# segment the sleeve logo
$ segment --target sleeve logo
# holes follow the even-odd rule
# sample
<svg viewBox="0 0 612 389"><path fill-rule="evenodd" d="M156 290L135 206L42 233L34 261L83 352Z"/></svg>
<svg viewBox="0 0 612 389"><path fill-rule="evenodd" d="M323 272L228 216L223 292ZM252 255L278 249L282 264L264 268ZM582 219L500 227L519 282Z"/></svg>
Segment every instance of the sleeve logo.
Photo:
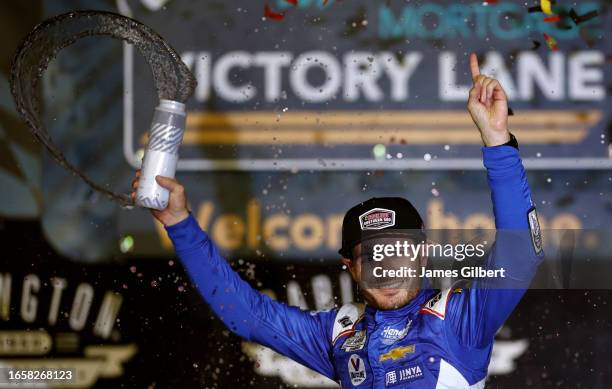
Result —
<svg viewBox="0 0 612 389"><path fill-rule="evenodd" d="M344 328L350 326L354 323L348 315L346 315L336 321Z"/></svg>
<svg viewBox="0 0 612 389"><path fill-rule="evenodd" d="M350 337L342 344L341 349L346 352L354 352L363 349L366 339L366 330L357 330L354 335Z"/></svg>
<svg viewBox="0 0 612 389"><path fill-rule="evenodd" d="M535 207L528 210L528 220L531 236L532 242L536 255L540 255L542 253L543 249L542 235Z"/></svg>

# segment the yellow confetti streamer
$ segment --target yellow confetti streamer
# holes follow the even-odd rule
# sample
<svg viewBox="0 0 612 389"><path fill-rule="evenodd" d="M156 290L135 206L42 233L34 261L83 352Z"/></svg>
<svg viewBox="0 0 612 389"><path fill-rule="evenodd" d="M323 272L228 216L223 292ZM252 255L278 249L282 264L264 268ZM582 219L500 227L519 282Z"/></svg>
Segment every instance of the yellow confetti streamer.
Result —
<svg viewBox="0 0 612 389"><path fill-rule="evenodd" d="M546 14L550 14L549 15L553 14L552 9L552 5L550 0L541 0L540 3L542 11Z"/></svg>

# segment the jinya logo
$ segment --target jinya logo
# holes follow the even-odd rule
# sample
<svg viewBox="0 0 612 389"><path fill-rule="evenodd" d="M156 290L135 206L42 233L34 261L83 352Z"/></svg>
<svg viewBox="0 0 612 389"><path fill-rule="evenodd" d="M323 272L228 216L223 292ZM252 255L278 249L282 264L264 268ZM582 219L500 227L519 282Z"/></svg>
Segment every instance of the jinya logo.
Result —
<svg viewBox="0 0 612 389"><path fill-rule="evenodd" d="M394 226L395 224L395 211L381 208L375 208L366 212L359 217L360 225L362 230L378 230Z"/></svg>
<svg viewBox="0 0 612 389"><path fill-rule="evenodd" d="M394 386L400 384L405 384L409 381L419 379L423 377L423 372L421 366L417 364L418 365L404 367L400 369L396 369L386 372L385 377L385 386L387 387Z"/></svg>
<svg viewBox="0 0 612 389"><path fill-rule="evenodd" d="M361 384L366 378L365 363L358 355L354 354L350 356L348 363L348 368L349 376L353 385L353 386L357 386Z"/></svg>

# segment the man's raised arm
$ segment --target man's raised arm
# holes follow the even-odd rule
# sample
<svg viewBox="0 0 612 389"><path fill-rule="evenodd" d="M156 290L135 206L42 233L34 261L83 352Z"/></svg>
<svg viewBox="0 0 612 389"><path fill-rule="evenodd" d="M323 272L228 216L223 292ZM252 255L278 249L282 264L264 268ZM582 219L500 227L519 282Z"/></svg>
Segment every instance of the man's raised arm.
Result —
<svg viewBox="0 0 612 389"><path fill-rule="evenodd" d="M497 229L524 229L528 227L526 215L533 206L527 181L518 150L518 143L508 130L508 106L507 97L499 82L480 73L478 62L476 55L471 53L470 60L470 66L473 82L473 86L470 91L468 103L468 110L480 133L484 145L482 149L484 165L487 169L488 180L491 191L495 221Z"/></svg>
<svg viewBox="0 0 612 389"><path fill-rule="evenodd" d="M331 331L335 312L310 313L273 300L255 290L237 274L220 254L211 239L199 226L192 214L188 211L183 187L175 180L166 177L156 176L157 182L170 191L169 205L164 211L151 210L154 216L163 223L168 234L173 243L177 254L195 286L208 305L230 330L244 339L262 344L334 380L334 370L330 359L331 349ZM132 187L137 188L139 171Z"/></svg>
<svg viewBox="0 0 612 389"><path fill-rule="evenodd" d="M480 132L484 145L482 152L491 194L497 232L495 244L485 266L490 269L504 269L504 277L495 279L476 279L468 291L451 300L448 315L450 326L459 337L462 346L475 347L479 348L491 343L497 331L517 305L527 289L543 255L537 218L526 176L519 154L517 141L508 131L508 108L506 95L498 81L480 74L476 57L473 53L470 58L470 65L474 84L469 96L468 109Z"/></svg>

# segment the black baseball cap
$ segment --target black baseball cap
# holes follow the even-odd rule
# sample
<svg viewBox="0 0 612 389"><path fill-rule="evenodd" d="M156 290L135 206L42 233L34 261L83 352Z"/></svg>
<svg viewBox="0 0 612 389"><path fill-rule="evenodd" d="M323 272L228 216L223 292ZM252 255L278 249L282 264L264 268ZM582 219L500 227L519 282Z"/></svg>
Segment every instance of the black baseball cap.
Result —
<svg viewBox="0 0 612 389"><path fill-rule="evenodd" d="M352 258L352 248L357 244L367 239L383 236L397 235L399 230L417 230L421 231L424 227L423 221L420 215L416 209L408 200L398 197L375 197L354 206L344 216L342 227L342 248L337 252L345 258Z"/></svg>

